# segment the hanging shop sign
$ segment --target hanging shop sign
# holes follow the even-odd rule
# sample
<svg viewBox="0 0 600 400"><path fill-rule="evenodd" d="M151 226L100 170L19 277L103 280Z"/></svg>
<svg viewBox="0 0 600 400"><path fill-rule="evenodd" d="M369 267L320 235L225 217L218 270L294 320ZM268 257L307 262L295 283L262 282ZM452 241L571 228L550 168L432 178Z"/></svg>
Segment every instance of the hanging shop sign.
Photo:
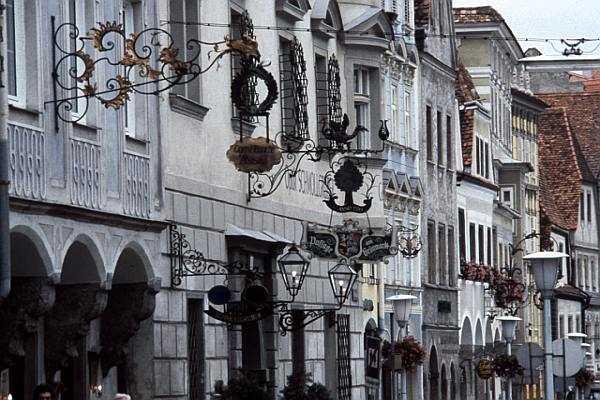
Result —
<svg viewBox="0 0 600 400"><path fill-rule="evenodd" d="M379 382L379 372L381 361L381 339L375 336L365 336L365 356L367 360L365 372L366 379L371 379Z"/></svg>
<svg viewBox="0 0 600 400"><path fill-rule="evenodd" d="M330 163L330 169L325 175L323 182L324 186L329 198L324 201L328 208L335 212L342 213L367 213L371 207L372 201L371 190L374 188L375 178L371 173L367 172L367 166L357 159L348 157L343 157ZM354 195L362 195L364 198L361 205L354 202ZM337 202L339 192L343 193L344 199L343 203Z"/></svg>
<svg viewBox="0 0 600 400"><path fill-rule="evenodd" d="M360 228L358 222L350 220L345 220L343 225L329 229L318 229L313 226L308 226L305 228L306 236L304 248L315 256L320 258L337 259L342 258L348 260L371 262L376 262L397 254L398 250L395 239L396 236L392 229L376 234L371 233L369 229L364 229Z"/></svg>
<svg viewBox="0 0 600 400"><path fill-rule="evenodd" d="M491 360L485 358L480 360L479 360L477 364L476 365L476 372L479 378L485 380L489 379L493 376L494 372L493 364L492 364Z"/></svg>
<svg viewBox="0 0 600 400"><path fill-rule="evenodd" d="M281 150L274 142L263 137L252 138L245 137L235 142L229 149L226 154L230 162L233 163L238 171L249 173L252 172L266 172L270 170L281 161L282 155Z"/></svg>

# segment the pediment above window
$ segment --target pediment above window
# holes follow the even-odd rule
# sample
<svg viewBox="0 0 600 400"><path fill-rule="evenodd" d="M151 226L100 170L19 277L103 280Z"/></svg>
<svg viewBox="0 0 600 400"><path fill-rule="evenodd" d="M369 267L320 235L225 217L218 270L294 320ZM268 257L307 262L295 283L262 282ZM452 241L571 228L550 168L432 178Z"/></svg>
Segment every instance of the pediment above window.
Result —
<svg viewBox="0 0 600 400"><path fill-rule="evenodd" d="M336 32L343 29L343 24L339 7L336 0L316 0L311 14L311 28L317 33L319 33L327 38L332 38L336 37Z"/></svg>
<svg viewBox="0 0 600 400"><path fill-rule="evenodd" d="M387 15L381 9L370 9L344 26L344 31L346 31L346 44L350 45L378 47L386 50L389 49L390 43L394 38L394 31Z"/></svg>
<svg viewBox="0 0 600 400"><path fill-rule="evenodd" d="M276 0L276 12L278 16L282 17L295 22L303 20L305 15L311 8L308 0Z"/></svg>

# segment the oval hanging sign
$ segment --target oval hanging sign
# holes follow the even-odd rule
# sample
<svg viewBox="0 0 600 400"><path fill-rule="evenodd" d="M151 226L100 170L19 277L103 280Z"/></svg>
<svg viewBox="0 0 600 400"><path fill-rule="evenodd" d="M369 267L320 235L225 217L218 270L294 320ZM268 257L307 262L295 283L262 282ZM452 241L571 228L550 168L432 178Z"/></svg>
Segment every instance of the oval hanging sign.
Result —
<svg viewBox="0 0 600 400"><path fill-rule="evenodd" d="M486 359L480 359L476 366L476 372L480 379L486 380L492 377L494 372L493 367L493 366L490 360Z"/></svg>
<svg viewBox="0 0 600 400"><path fill-rule="evenodd" d="M263 137L253 138L247 138L245 137L240 140L236 141L229 149L226 154L229 161L233 163L238 171L249 173L262 173L270 171L276 165L281 161L282 155L281 151L275 142Z"/></svg>

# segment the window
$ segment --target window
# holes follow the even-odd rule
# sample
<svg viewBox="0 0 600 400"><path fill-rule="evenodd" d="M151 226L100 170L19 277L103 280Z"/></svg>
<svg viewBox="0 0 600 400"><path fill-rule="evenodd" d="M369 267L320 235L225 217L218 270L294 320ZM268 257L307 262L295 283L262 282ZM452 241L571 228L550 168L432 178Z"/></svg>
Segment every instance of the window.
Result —
<svg viewBox="0 0 600 400"><path fill-rule="evenodd" d="M458 212L459 234L459 253L460 261L466 261L466 228L465 213L465 209L459 208ZM449 243L453 243L450 240Z"/></svg>
<svg viewBox="0 0 600 400"><path fill-rule="evenodd" d="M497 228L493 227L492 231L493 241L492 245L493 257L493 266L497 269L499 265L498 262L498 250L497 252L498 246L498 241Z"/></svg>
<svg viewBox="0 0 600 400"><path fill-rule="evenodd" d="M69 0L69 22L78 28L80 35L85 35L88 30L86 22L86 0ZM71 111L75 119L85 121L85 118L80 118L81 114L85 107L84 104L85 98L77 98L73 102L73 106ZM81 61L76 57L72 57L70 68L72 71L76 71L76 76L80 76L85 68ZM78 51L81 47L81 41L79 41L75 35L70 35L70 47L72 52ZM75 88L72 92L73 97L81 95L81 90L76 88L81 88L82 84L75 78L73 78L71 86Z"/></svg>
<svg viewBox="0 0 600 400"><path fill-rule="evenodd" d="M244 35L254 35L253 31L246 25L245 20L242 16L243 15L231 9L231 29L230 33L231 39L240 39ZM245 85L242 95L247 102L258 102L258 95L257 91L258 81L256 78L249 78ZM241 70L242 57L234 52L235 53L231 53L231 79ZM236 107L232 103L232 114L234 118L240 118ZM243 120L249 122L254 123L258 120L252 117L242 116ZM171 0L172 3L180 5L181 1L179 0ZM190 1L198 1L196 0L187 0Z"/></svg>
<svg viewBox="0 0 600 400"><path fill-rule="evenodd" d="M447 243L448 257L447 261L448 265L448 284L452 287L456 285L456 280L455 275L456 277L455 264L455 240L454 227L449 225L448 230L448 238Z"/></svg>
<svg viewBox="0 0 600 400"><path fill-rule="evenodd" d="M447 255L446 242L446 238L445 225L439 223L438 228L438 255L439 285L448 285L447 276L447 261L446 259Z"/></svg>
<svg viewBox="0 0 600 400"><path fill-rule="evenodd" d="M564 315L560 315L559 318L559 331L558 338L563 338L564 336L564 330L565 328L564 323L565 325Z"/></svg>
<svg viewBox="0 0 600 400"><path fill-rule="evenodd" d="M514 208L513 203L513 188L511 187L502 187L501 190L501 202L505 205L511 208Z"/></svg>
<svg viewBox="0 0 600 400"><path fill-rule="evenodd" d="M305 70L302 45L295 39L292 41L280 38L280 53L279 57L280 63L280 91L279 102L281 106L281 115L282 131L289 137L294 139L294 146L297 146L300 140L308 139L308 98L307 87L308 83Z"/></svg>
<svg viewBox="0 0 600 400"><path fill-rule="evenodd" d="M597 291L597 271L595 266L595 262L594 260L590 260L591 280L592 289L593 291Z"/></svg>
<svg viewBox="0 0 600 400"><path fill-rule="evenodd" d="M428 251L428 282L432 284L436 284L436 264L437 266L436 257L436 247L435 243L436 239L435 222L433 221L428 221L427 228L427 235L428 241L427 245Z"/></svg>
<svg viewBox="0 0 600 400"><path fill-rule="evenodd" d="M354 104L356 116L356 124L362 126L368 130L360 133L357 139L357 144L358 148L367 149L371 147L370 134L371 125L370 112L371 102L370 95L371 91L370 76L370 72L367 68L360 66L354 68Z"/></svg>
<svg viewBox="0 0 600 400"><path fill-rule="evenodd" d="M446 115L446 152L447 150L446 159L447 166L449 169L453 168L453 139L452 118L450 115Z"/></svg>
<svg viewBox="0 0 600 400"><path fill-rule="evenodd" d="M205 373L204 366L204 325L203 300L198 298L187 298L187 312L188 316L187 333L188 355L188 366L189 388L190 399L205 399L204 377Z"/></svg>
<svg viewBox="0 0 600 400"><path fill-rule="evenodd" d="M18 87L17 74L20 68L20 63L17 56L17 26L22 28L23 24L15 24L15 19L20 21L21 13L20 0L7 0L6 4L7 44L7 56L6 60L7 64L7 81L8 95L12 97L17 97L19 92L22 90ZM15 1L17 3L15 8Z"/></svg>
<svg viewBox="0 0 600 400"><path fill-rule="evenodd" d="M195 58L199 50L199 46L193 45L189 49L187 45L190 40L199 40L199 26L192 24L188 25L180 24L172 24L170 25L175 47L179 48L179 53L178 57L182 60L189 60ZM199 22L199 9L198 0L170 0L170 7L171 19L175 21L195 22ZM177 85L172 88L173 93L180 95L200 104L200 79L195 79L184 85ZM232 26L236 23L232 16Z"/></svg>
<svg viewBox="0 0 600 400"><path fill-rule="evenodd" d="M485 260L484 253L485 252L484 241L485 237L484 236L484 228L481 224L478 227L478 255L479 255L478 259L478 263L481 265L485 264Z"/></svg>
<svg viewBox="0 0 600 400"><path fill-rule="evenodd" d="M491 228L487 227L487 241L486 245L487 253L487 265L490 266L492 265L492 253L491 249L492 241L492 235Z"/></svg>
<svg viewBox="0 0 600 400"><path fill-rule="evenodd" d="M590 222L592 221L592 216L591 218L592 212L592 195L591 191L587 191L587 221Z"/></svg>
<svg viewBox="0 0 600 400"><path fill-rule="evenodd" d="M428 105L426 107L426 130L427 152L427 160L433 162L433 139L432 134L433 136L432 127L432 108Z"/></svg>
<svg viewBox="0 0 600 400"><path fill-rule="evenodd" d="M584 199L584 195L582 192L580 195L580 220L583 221L585 220L585 208Z"/></svg>
<svg viewBox="0 0 600 400"><path fill-rule="evenodd" d="M576 282L576 285L581 288L582 287L583 277L583 259L582 257L578 257L577 262Z"/></svg>
<svg viewBox="0 0 600 400"><path fill-rule="evenodd" d="M581 332L581 326L580 315L576 315L575 318L575 332Z"/></svg>
<svg viewBox="0 0 600 400"><path fill-rule="evenodd" d="M444 161L443 130L443 125L442 114L439 110L437 113L437 157L438 165L444 165Z"/></svg>
<svg viewBox="0 0 600 400"><path fill-rule="evenodd" d="M322 136L321 130L322 124L328 119L328 79L327 75L328 71L327 59L325 55L315 54L315 77L316 85L315 84L316 91L316 114L317 128L320 144L326 145L328 143L321 143L326 140Z"/></svg>
<svg viewBox="0 0 600 400"><path fill-rule="evenodd" d="M573 331L573 319L572 315L569 315L567 319L568 321L567 329L567 333L572 333Z"/></svg>
<svg viewBox="0 0 600 400"><path fill-rule="evenodd" d="M123 27L125 33L128 38L137 31L139 31L139 23L137 23L139 16L139 3L134 4L128 0L124 0L122 13ZM136 136L136 93L129 93L129 101L126 101L123 109L125 134L134 137ZM131 74L132 83L135 84L135 74Z"/></svg>
<svg viewBox="0 0 600 400"><path fill-rule="evenodd" d="M491 178L490 177L490 153L489 144L486 142L484 145L484 156L483 160L485 165L484 170L484 177L487 179Z"/></svg>
<svg viewBox="0 0 600 400"><path fill-rule="evenodd" d="M411 120L412 104L412 99L411 92L407 90L404 93L404 132L400 134L404 135L405 143L403 143L409 147L413 146L412 145L412 124Z"/></svg>
<svg viewBox="0 0 600 400"><path fill-rule="evenodd" d="M398 97L398 89L397 85L391 85L391 97L390 101L391 107L390 105L391 111L391 136L394 142L401 143L400 137L400 133L401 129L399 125L400 121L399 122Z"/></svg>
<svg viewBox="0 0 600 400"><path fill-rule="evenodd" d="M469 231L470 250L469 248L470 257L470 261L473 262L477 262L476 255L476 228L474 223L470 223L469 227L470 233Z"/></svg>
<svg viewBox="0 0 600 400"><path fill-rule="evenodd" d="M586 290L589 289L589 285L588 268L588 258L584 256L583 261L582 285L581 283L582 290L585 287Z"/></svg>

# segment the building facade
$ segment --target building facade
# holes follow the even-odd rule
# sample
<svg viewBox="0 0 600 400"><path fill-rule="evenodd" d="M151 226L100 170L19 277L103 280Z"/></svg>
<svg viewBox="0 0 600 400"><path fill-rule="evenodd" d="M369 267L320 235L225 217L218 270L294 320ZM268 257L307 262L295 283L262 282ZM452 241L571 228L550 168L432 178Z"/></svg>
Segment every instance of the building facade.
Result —
<svg viewBox="0 0 600 400"><path fill-rule="evenodd" d="M154 347L156 336L152 317L156 294L161 288L161 270L167 265L160 252L165 227L162 179L161 132L158 117L159 101L153 97L136 102L136 112L108 109L91 99L71 97L81 94L74 78L84 75L84 68L72 54L78 50L95 54L92 45L72 39L79 33L87 32L95 21L134 18L130 4L119 2L55 1L33 2L17 0L6 2L8 120L10 189L10 236L12 287L11 295L0 307L0 323L5 329L0 340L0 366L13 398L32 398L33 387L42 382L60 385L61 399L88 399L101 388L107 399L118 391L131 393L140 398L152 398L153 370L144 366L153 362L147 351ZM156 14L140 15L135 23L157 25ZM111 73L111 66L98 64L95 71L103 77ZM150 10L156 3L149 0L146 4ZM115 40L115 45L122 48L124 41Z"/></svg>

